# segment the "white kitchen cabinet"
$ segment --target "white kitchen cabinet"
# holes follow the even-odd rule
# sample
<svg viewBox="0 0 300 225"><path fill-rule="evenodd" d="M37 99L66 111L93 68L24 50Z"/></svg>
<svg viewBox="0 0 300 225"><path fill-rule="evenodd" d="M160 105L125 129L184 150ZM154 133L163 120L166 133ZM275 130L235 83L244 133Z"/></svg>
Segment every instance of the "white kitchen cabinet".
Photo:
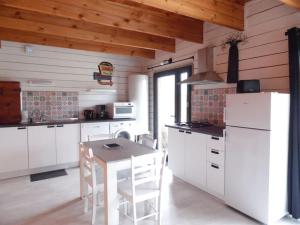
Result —
<svg viewBox="0 0 300 225"><path fill-rule="evenodd" d="M224 166L220 164L215 163L208 161L207 164L207 188L209 192L222 196L224 195Z"/></svg>
<svg viewBox="0 0 300 225"><path fill-rule="evenodd" d="M174 175L182 179L184 179L185 169L185 159L184 161L185 155L185 132L186 131L177 129L169 128L168 131L168 165L169 167L172 171Z"/></svg>
<svg viewBox="0 0 300 225"><path fill-rule="evenodd" d="M225 143L223 137L217 137L202 133L192 132L188 130L173 128L168 128L168 151L169 159L168 164L174 175L218 197L224 198L224 175L225 153Z"/></svg>
<svg viewBox="0 0 300 225"><path fill-rule="evenodd" d="M218 149L207 146L207 160L208 162L212 162L216 164L221 165L223 166L224 164L225 158L225 154L223 150Z"/></svg>
<svg viewBox="0 0 300 225"><path fill-rule="evenodd" d="M207 190L211 193L220 196L224 196L224 190L225 182L224 178L225 174L224 173L225 151L225 145L224 138L222 137L208 136L207 143Z"/></svg>
<svg viewBox="0 0 300 225"><path fill-rule="evenodd" d="M7 128L0 128L1 145L0 154L0 173L10 172L23 170L28 169L28 159L27 136L27 127L9 127Z"/></svg>
<svg viewBox="0 0 300 225"><path fill-rule="evenodd" d="M55 126L53 125L44 125L42 126L32 126L28 127L28 138L29 160L29 168L35 168L49 166L56 165L57 161L56 162L56 157L55 134Z"/></svg>
<svg viewBox="0 0 300 225"><path fill-rule="evenodd" d="M185 179L190 183L198 187L204 187L206 184L206 163L207 159L206 154L206 147L207 135L199 133L194 133L187 131L185 133Z"/></svg>
<svg viewBox="0 0 300 225"><path fill-rule="evenodd" d="M61 164L77 162L79 161L79 153L80 131L80 125L78 124L58 124L60 125L56 125L55 132L56 130L56 144L57 160L57 164Z"/></svg>

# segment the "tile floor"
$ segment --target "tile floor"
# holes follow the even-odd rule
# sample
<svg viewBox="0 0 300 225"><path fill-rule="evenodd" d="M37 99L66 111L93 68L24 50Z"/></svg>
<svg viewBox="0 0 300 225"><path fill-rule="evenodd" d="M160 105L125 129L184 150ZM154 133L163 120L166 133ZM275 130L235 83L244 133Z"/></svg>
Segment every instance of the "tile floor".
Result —
<svg viewBox="0 0 300 225"><path fill-rule="evenodd" d="M90 224L91 213L83 214L83 204L79 197L79 169L70 169L67 176L30 183L29 177L23 177L0 181L0 225L86 225ZM163 206L163 225L243 225L260 224L244 215L228 207L221 202L210 195L174 177L167 171L164 193ZM103 207L98 209L96 224L103 224ZM286 218L281 221L277 224L300 224L296 221ZM127 225L132 223L129 220L121 216L120 221L120 225ZM138 223L144 225L154 225L155 223L151 218L148 221Z"/></svg>

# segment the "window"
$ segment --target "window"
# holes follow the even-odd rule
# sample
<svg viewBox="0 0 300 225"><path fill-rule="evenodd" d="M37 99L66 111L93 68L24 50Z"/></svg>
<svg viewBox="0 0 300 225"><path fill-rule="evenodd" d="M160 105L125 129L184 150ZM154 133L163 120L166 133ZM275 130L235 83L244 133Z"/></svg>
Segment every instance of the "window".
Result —
<svg viewBox="0 0 300 225"><path fill-rule="evenodd" d="M161 142L161 140L167 131L165 127L166 124L171 124L175 122L186 122L190 121L191 117L191 110L190 106L191 98L191 86L186 84L178 84L178 82L186 79L191 76L192 70L192 66L185 67L176 69L162 72L154 74L154 135L158 140L159 147Z"/></svg>

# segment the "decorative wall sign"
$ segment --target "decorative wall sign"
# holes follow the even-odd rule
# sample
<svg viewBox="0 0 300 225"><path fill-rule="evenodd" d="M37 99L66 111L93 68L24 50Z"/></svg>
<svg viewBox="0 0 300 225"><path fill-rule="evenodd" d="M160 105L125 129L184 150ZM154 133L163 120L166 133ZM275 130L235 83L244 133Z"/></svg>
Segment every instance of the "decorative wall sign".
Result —
<svg viewBox="0 0 300 225"><path fill-rule="evenodd" d="M101 62L98 66L99 72L94 72L93 78L98 81L99 84L104 85L108 85L112 86L113 84L112 79L113 69L113 65L111 63L107 62Z"/></svg>

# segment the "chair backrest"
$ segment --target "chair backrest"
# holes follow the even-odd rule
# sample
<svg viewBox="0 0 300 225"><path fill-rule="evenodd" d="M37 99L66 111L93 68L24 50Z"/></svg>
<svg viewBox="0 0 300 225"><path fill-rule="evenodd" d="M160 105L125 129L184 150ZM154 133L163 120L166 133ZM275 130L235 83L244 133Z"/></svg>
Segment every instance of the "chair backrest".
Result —
<svg viewBox="0 0 300 225"><path fill-rule="evenodd" d="M157 152L145 155L135 157L133 156L131 157L132 181L132 194L135 195L135 192L136 186L152 182L152 183L156 183L159 187L161 191L163 174L164 171L166 158L166 152L157 151Z"/></svg>
<svg viewBox="0 0 300 225"><path fill-rule="evenodd" d="M85 148L81 142L80 147L80 161L81 175L85 180L92 188L96 187L96 176L95 161L92 149L90 148Z"/></svg>
<svg viewBox="0 0 300 225"><path fill-rule="evenodd" d="M145 145L146 146L151 148L156 149L157 145L157 139L153 139L150 135L143 135L141 138L141 144Z"/></svg>

